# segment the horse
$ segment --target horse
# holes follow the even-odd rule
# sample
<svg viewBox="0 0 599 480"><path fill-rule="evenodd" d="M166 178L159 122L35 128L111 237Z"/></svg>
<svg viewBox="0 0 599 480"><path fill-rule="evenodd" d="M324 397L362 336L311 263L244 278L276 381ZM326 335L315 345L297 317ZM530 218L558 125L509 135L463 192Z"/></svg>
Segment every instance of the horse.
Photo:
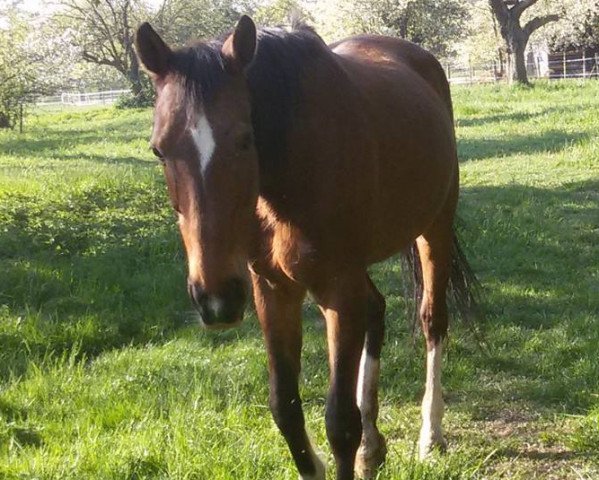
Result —
<svg viewBox="0 0 599 480"><path fill-rule="evenodd" d="M425 458L435 448L445 449L442 422L444 407L441 388L442 342L448 330L447 292L454 292L459 307L469 304L468 266L456 239L454 220L459 190L458 162L450 90L442 67L431 54L406 40L361 34L327 46L313 28L298 22L290 28L257 28L250 18L243 15L231 33L218 40L171 49L147 22L136 31L135 46L140 63L150 76L156 93L151 148L163 165L169 197L175 211L187 259L189 295L205 328L228 328L240 323L251 291L266 346L269 375L269 403L275 422L287 443L301 479L325 480L325 467L306 431L298 386L302 340L302 303L309 292L325 317L330 373L325 419L327 436L336 464L336 479L371 478L385 459L387 445L377 426L380 359L384 335L385 300L369 276L368 267L399 252L410 251L421 300L419 315L426 345L426 378L419 446L420 457Z"/></svg>

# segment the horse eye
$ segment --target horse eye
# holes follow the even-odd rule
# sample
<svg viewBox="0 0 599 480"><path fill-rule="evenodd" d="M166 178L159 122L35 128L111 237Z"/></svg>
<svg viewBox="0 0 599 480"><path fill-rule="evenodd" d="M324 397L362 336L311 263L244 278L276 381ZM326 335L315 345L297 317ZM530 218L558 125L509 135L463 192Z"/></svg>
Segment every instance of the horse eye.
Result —
<svg viewBox="0 0 599 480"><path fill-rule="evenodd" d="M152 147L152 151L154 155L162 161L164 161L164 157L161 151L156 148L157 147Z"/></svg>

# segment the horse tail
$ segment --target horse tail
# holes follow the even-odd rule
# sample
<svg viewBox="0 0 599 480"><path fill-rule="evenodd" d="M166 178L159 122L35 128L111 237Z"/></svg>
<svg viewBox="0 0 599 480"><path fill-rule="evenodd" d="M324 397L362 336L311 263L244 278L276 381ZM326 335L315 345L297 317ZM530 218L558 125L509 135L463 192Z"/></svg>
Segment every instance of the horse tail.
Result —
<svg viewBox="0 0 599 480"><path fill-rule="evenodd" d="M450 308L461 319L472 326L474 321L480 317L480 284L460 244L457 234L454 227L452 243L451 268L448 289L448 300ZM408 303L412 312L414 332L419 322L419 308L422 300L423 286L422 270L417 246L415 242L402 254L404 278L408 282L404 282L406 298L412 297L412 301Z"/></svg>

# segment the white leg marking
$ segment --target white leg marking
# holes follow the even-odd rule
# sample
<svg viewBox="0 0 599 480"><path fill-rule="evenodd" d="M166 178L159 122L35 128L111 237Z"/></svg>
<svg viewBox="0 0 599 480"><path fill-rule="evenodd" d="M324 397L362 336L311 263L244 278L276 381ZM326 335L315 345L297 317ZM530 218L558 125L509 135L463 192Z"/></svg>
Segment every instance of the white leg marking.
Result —
<svg viewBox="0 0 599 480"><path fill-rule="evenodd" d="M361 413L364 434L369 433L369 430L374 429L378 410L377 393L378 395L378 383L380 371L380 361L370 356L364 347L361 358L357 388L357 404Z"/></svg>
<svg viewBox="0 0 599 480"><path fill-rule="evenodd" d="M426 387L422 405L422 426L420 434L419 451L421 459L424 459L434 446L444 446L443 434L441 425L444 411L444 405L442 396L441 381L442 343L438 342L431 350L427 352L427 364Z"/></svg>
<svg viewBox="0 0 599 480"><path fill-rule="evenodd" d="M212 129L205 114L202 112L199 117L196 127L190 129L193 140L200 156L200 160L201 172L204 173L210 164L216 146L213 134Z"/></svg>
<svg viewBox="0 0 599 480"><path fill-rule="evenodd" d="M360 446L356 455L355 470L358 477L367 479L374 478L379 467L384 461L387 451L384 439L376 427L376 422L378 415L378 387L380 371L380 361L368 354L364 347L361 358L356 396L362 419L362 436Z"/></svg>
<svg viewBox="0 0 599 480"><path fill-rule="evenodd" d="M326 462L323 453L316 449L310 444L310 456L312 457L316 470L314 474L300 475L299 480L326 480Z"/></svg>

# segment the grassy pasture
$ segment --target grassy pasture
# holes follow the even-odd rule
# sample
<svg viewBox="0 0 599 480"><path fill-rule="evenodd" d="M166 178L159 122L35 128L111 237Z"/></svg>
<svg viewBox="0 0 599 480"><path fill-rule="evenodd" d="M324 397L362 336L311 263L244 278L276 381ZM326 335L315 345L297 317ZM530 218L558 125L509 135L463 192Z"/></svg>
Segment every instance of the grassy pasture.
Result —
<svg viewBox="0 0 599 480"><path fill-rule="evenodd" d="M267 406L265 355L255 316L251 313L239 330L210 334L197 328L186 297L184 259L159 168L147 148L152 113L102 108L32 115L24 133L0 132L0 479L297 479L284 442L272 422ZM487 345L481 349L468 328L454 324L448 341L444 377L448 454L423 465L415 460L420 401L424 378L422 342L413 342L405 313L397 258L372 268L374 279L389 300L381 388L381 428L388 440L389 456L379 479L538 478L599 478L599 83L553 83L524 89L490 86L454 88L463 187L460 209L463 244L485 288L486 319L479 326ZM302 391L309 430L332 464L323 426L326 380L324 328L315 308L306 304L304 363Z"/></svg>

